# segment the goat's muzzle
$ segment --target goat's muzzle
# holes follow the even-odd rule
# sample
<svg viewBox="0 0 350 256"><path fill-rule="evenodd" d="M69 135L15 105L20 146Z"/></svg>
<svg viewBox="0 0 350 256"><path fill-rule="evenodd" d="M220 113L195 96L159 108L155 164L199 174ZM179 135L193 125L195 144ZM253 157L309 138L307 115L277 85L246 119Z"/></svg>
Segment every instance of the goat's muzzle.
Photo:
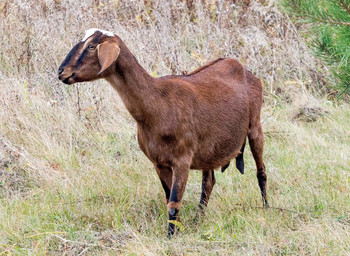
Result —
<svg viewBox="0 0 350 256"><path fill-rule="evenodd" d="M75 82L74 79L75 73L68 74L63 71L65 70L60 68L58 71L58 79L64 83L67 84L73 84Z"/></svg>

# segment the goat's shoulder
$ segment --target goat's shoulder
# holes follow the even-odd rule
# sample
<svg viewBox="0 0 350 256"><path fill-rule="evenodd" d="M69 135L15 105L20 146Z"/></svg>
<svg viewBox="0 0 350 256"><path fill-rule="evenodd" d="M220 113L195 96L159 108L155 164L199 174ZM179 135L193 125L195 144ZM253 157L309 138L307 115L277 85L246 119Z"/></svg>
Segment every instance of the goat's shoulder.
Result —
<svg viewBox="0 0 350 256"><path fill-rule="evenodd" d="M194 94L194 89L195 85L194 84L189 82L189 81L184 80L182 76L165 76L167 77L162 77L157 79L157 81L155 85L157 88L160 94L161 98L171 103L171 101L176 101L176 99L189 100L193 100Z"/></svg>

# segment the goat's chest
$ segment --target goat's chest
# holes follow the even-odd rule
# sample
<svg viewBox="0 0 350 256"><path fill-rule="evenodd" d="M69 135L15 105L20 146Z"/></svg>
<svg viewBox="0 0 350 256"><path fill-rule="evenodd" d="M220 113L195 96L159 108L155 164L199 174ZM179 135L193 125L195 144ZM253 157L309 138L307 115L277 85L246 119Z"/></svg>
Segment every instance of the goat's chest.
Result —
<svg viewBox="0 0 350 256"><path fill-rule="evenodd" d="M149 128L144 128L138 125L138 141L140 148L144 153L153 163L165 165L171 165L177 156L181 155L190 148L187 146L192 142L187 141L183 138L180 140L177 138L175 132L174 132ZM187 138L193 138L190 134Z"/></svg>

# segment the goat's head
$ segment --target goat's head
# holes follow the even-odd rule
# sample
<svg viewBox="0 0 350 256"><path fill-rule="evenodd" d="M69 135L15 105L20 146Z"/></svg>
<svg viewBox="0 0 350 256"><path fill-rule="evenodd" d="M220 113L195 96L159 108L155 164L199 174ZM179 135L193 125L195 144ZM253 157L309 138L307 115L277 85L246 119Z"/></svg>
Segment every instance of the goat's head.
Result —
<svg viewBox="0 0 350 256"><path fill-rule="evenodd" d="M86 31L85 36L81 42L74 46L60 66L58 71L60 80L67 84L72 84L78 82L90 81L107 76L110 71L109 69L117 59L120 51L117 38L113 33L107 31L96 29L90 29Z"/></svg>

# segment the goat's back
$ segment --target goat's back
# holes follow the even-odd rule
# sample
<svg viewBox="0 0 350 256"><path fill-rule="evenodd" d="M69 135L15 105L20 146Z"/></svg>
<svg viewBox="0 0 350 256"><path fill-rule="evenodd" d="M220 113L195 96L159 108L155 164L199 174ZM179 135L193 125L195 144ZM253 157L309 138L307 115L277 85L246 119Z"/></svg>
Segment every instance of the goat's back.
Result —
<svg viewBox="0 0 350 256"><path fill-rule="evenodd" d="M250 92L259 92L259 88L254 91L249 88L260 85L253 78L238 61L231 59L219 59L202 67L187 75L181 76L168 76L160 78L157 86L161 92L162 97L158 99L159 112L157 125L151 127L149 131L140 127L139 134L143 150L150 159L157 159L157 162L172 162L171 155L180 155L186 152L192 156L191 169L213 169L224 165L239 154L241 146L247 135L251 115L254 111L250 111ZM150 143L156 139L154 134L159 134L159 143ZM160 145L155 149L153 145ZM167 155L168 150L173 153Z"/></svg>

